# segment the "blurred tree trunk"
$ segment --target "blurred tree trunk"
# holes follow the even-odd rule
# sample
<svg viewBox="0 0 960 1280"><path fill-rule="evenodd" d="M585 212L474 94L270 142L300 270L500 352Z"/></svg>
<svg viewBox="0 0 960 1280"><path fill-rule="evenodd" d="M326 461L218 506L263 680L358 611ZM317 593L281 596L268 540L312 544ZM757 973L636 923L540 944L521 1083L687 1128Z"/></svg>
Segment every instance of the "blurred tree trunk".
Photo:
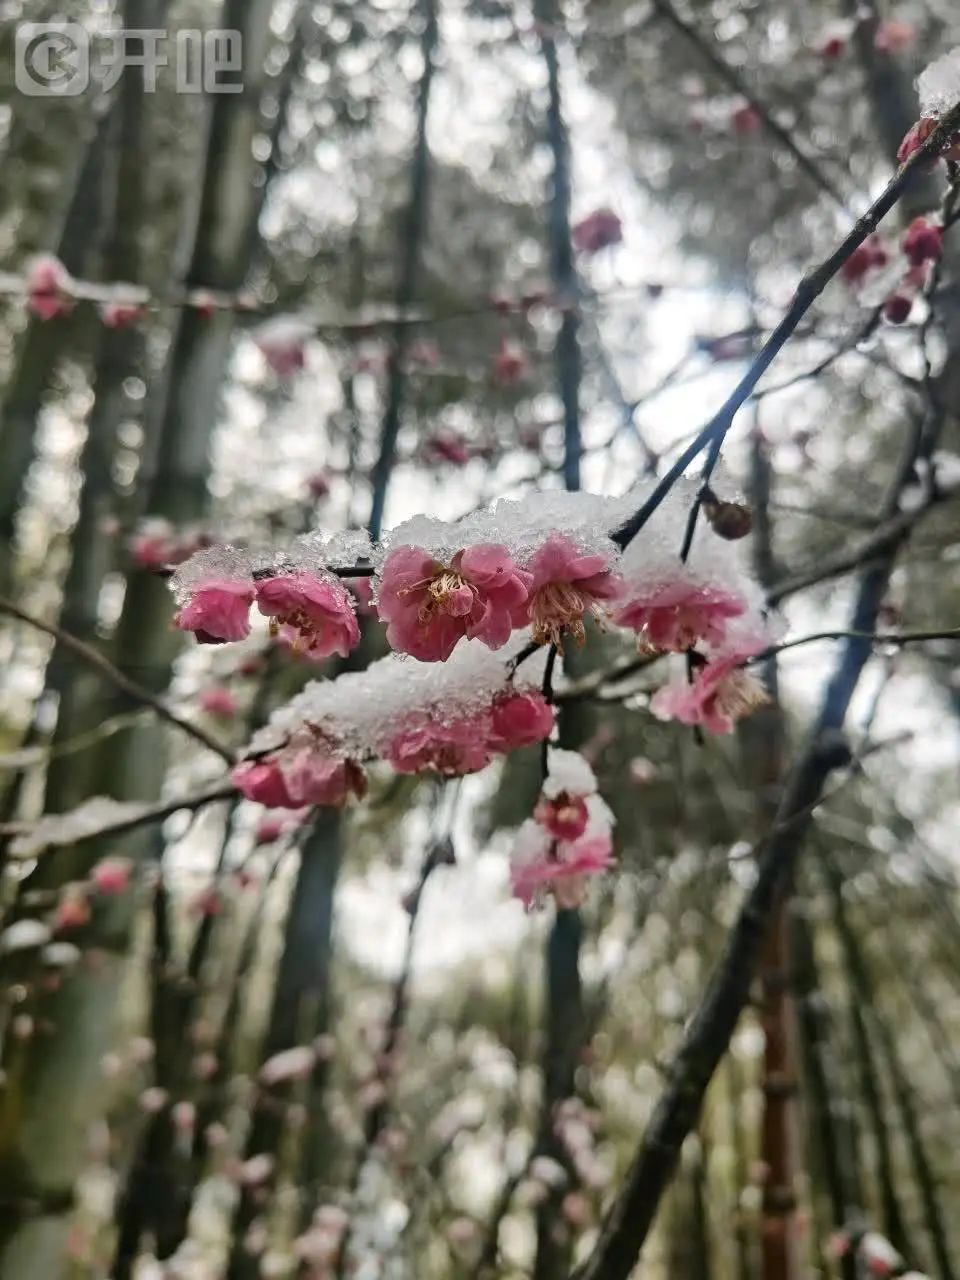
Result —
<svg viewBox="0 0 960 1280"><path fill-rule="evenodd" d="M43 996L39 1014L50 1028L47 1036L12 1046L7 1064L8 1086L0 1098L0 1176L6 1198L0 1218L0 1280L60 1280L69 1273L64 1253L72 1189L83 1164L88 1126L101 1111L100 1062L111 1041L126 960L131 905L123 901L94 932L100 966L78 969L54 996ZM212 98L202 191L186 285L236 291L244 281L266 188L257 184L251 144L261 125L259 103L273 0L228 0L220 19L223 26L243 30L245 41L245 91ZM234 324L233 312L223 311L210 318L187 307L178 314L155 419L144 447L143 479L147 511L178 522L198 518L206 506L209 439L216 421ZM176 644L169 628L169 602L164 584L142 573L129 578L117 643L117 663L156 691L165 688ZM151 725L108 740L96 754L94 787L125 799L155 797L159 792L166 766L163 731ZM51 889L82 875L104 852L103 845L90 841L41 864L27 887ZM124 853L135 854L146 847L143 832L124 842Z"/></svg>
<svg viewBox="0 0 960 1280"><path fill-rule="evenodd" d="M109 523L116 513L116 493L113 476L118 429L131 410L124 382L143 367L144 339L136 327L113 329L101 324L93 384L93 401L80 462L81 492L77 522L71 535L70 564L64 586L60 623L66 631L88 642L96 636L99 598L104 579L115 562L116 539ZM120 81L120 98L113 122L115 153L110 241L104 256L104 278L109 281L138 282L140 275L139 239L144 213L142 158L148 142L144 135L144 100L142 68L130 67ZM59 710L51 745L54 750L46 778L45 811L57 813L73 808L90 794L88 769L93 753L56 755L56 748L96 728L103 718L103 688L100 678L59 644L53 650L45 682L45 693L55 693ZM161 27L168 0L151 0L149 13L142 1L126 19L154 29Z"/></svg>
<svg viewBox="0 0 960 1280"><path fill-rule="evenodd" d="M860 1184L858 1127L853 1102L845 1094L842 1074L837 1070L835 1046L831 1044L832 1022L818 972L813 935L804 903L795 898L791 905L790 936L803 1063L805 1117L807 1121L808 1149L815 1151L821 1181L830 1205L831 1228L838 1232L856 1221L862 1216L863 1196ZM856 1259L852 1250L838 1262L842 1280L856 1280ZM816 1197L819 1188L814 1184L811 1194Z"/></svg>
<svg viewBox="0 0 960 1280"><path fill-rule="evenodd" d="M45 394L52 383L60 357L72 346L85 319L82 315L46 321L30 315L19 338L14 364L5 388L0 415L0 446L3 452L3 465L0 469L0 593L9 594L15 576L14 551L17 520L27 478L35 453L37 425ZM108 143L117 107L99 113L76 171L75 184L63 220L61 231L53 251L73 275L81 276L92 266L99 245L105 168L108 156Z"/></svg>
<svg viewBox="0 0 960 1280"><path fill-rule="evenodd" d="M764 1170L761 1236L761 1274L764 1280L798 1280L802 1268L796 1233L796 1188L799 1150L796 1105L797 1079L794 999L790 988L791 966L788 923L790 889L789 885L771 921L760 968L760 1020L764 1035L763 1089L764 1099L760 1155ZM785 751L785 721L779 701L776 658L765 663L764 674L771 701L740 726L746 782L756 795L756 836L760 839L775 821L783 776ZM777 578L770 511L771 467L758 415L755 409L751 441L751 472L750 495L754 518L754 570L763 587L769 586Z"/></svg>
<svg viewBox="0 0 960 1280"><path fill-rule="evenodd" d="M535 8L549 91L545 133L553 161L548 217L548 231L552 286L564 309L554 351L556 386L563 407L564 429L563 483L568 491L579 490L582 447L580 408L581 356L579 334L579 290L570 235L571 185L569 137L564 117L556 33L562 25L562 10L556 0L537 0ZM576 1072L583 1048L586 1025L580 969L583 921L578 909L557 909L547 944L546 979L545 1040L542 1063L542 1094L538 1149L561 1164L573 1179L572 1161L556 1134L557 1110L564 1099L574 1097ZM561 1213L564 1188L553 1188L537 1210L537 1245L533 1280L548 1280L568 1272L571 1259L571 1232ZM564 709L558 720L558 745L575 750L587 739L590 714L576 705ZM566 664L570 675L577 672L569 645Z"/></svg>
<svg viewBox="0 0 960 1280"><path fill-rule="evenodd" d="M257 182L257 167L252 157L254 137L261 129L260 101L273 0L227 0L221 25L244 32L244 93L217 95L212 101L201 198L185 286L236 293L247 277L255 240L254 233L268 188ZM141 480L145 513L181 525L200 520L208 505L209 444L220 413L221 391L234 334L235 316L229 308L210 315L195 307L184 307L176 314L167 365L155 390L155 415L148 427L142 455ZM165 688L180 640L170 626L170 592L156 576L134 570L127 577L124 605L116 636L114 661L142 684L159 693ZM121 798L152 798L158 793L166 767L162 733L151 725L116 734L99 752L99 787Z"/></svg>

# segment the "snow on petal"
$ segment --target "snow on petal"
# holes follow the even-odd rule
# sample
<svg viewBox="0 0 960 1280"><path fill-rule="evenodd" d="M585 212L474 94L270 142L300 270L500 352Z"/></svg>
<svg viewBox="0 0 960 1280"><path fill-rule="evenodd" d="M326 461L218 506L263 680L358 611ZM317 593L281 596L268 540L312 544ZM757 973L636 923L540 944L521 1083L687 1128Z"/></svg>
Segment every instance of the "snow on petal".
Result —
<svg viewBox="0 0 960 1280"><path fill-rule="evenodd" d="M566 794L585 797L597 792L597 779L591 766L584 756L578 752L556 748L549 752L547 777L543 785L543 794L549 798L555 798L562 794Z"/></svg>
<svg viewBox="0 0 960 1280"><path fill-rule="evenodd" d="M434 771L445 777L461 776L480 771L492 760L494 752L489 744L491 728L482 717L453 721L416 716L387 744L384 754L395 770L402 774Z"/></svg>
<svg viewBox="0 0 960 1280"><path fill-rule="evenodd" d="M701 582L685 574L681 565L674 578L627 586L624 602L614 615L615 624L636 631L641 643L664 652L684 652L703 643L716 645L723 642L728 621L743 614L748 607L746 596L724 587Z"/></svg>
<svg viewBox="0 0 960 1280"><path fill-rule="evenodd" d="M306 362L306 345L315 334L315 325L291 316L278 316L265 321L252 330L250 335L270 369L280 377L288 377L303 370Z"/></svg>
<svg viewBox="0 0 960 1280"><path fill-rule="evenodd" d="M610 809L596 792L596 779L587 761L576 752L556 749L550 752L547 778L532 818L526 821L518 831L511 859L511 881L513 892L529 908L539 902L545 893L550 893L560 908L578 907L583 901L589 877L603 872L614 864L612 834L614 819Z"/></svg>

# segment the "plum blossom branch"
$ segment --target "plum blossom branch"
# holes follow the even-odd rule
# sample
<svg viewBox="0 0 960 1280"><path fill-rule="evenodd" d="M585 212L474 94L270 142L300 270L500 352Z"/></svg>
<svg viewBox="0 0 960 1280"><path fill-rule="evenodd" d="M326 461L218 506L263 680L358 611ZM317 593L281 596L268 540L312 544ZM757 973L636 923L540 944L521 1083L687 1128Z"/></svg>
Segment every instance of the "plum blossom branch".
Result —
<svg viewBox="0 0 960 1280"><path fill-rule="evenodd" d="M142 826L162 822L180 811L195 811L210 804L236 798L236 788L232 783L221 781L202 791L162 801L154 805L116 804L110 801L88 802L112 805L115 816L100 823L80 826L71 824L70 817L82 817L84 808L35 823L10 823L0 825L0 838L23 839L29 847L29 857L49 849L61 848L104 837L125 834ZM14 855L20 851L14 845Z"/></svg>
<svg viewBox="0 0 960 1280"><path fill-rule="evenodd" d="M842 208L846 209L846 203L838 188L808 153L800 147L790 132L779 123L761 99L750 90L739 73L717 53L714 42L708 41L695 27L680 16L668 0L652 0L653 9L691 44L702 58L725 84L747 102L767 131L785 151L793 157L799 167L815 185Z"/></svg>
<svg viewBox="0 0 960 1280"><path fill-rule="evenodd" d="M868 641L873 644L900 647L915 643L943 640L960 640L960 627L936 630L895 633L875 633L846 630L825 631L814 633L775 645L748 659L744 665L760 663L782 652L817 642L854 639Z"/></svg>
<svg viewBox="0 0 960 1280"><path fill-rule="evenodd" d="M428 216L428 187L430 171L430 154L427 131L436 49L439 38L437 0L420 0L423 29L421 40L423 67L418 89L417 128L411 174L410 198L405 224L405 243L403 247L403 264L397 287L397 312L402 313L413 304L420 270L420 260ZM371 538L378 538L382 527L387 488L394 466L401 423L402 404L406 383L403 355L409 334L406 328L398 324L393 331L394 347L390 363L387 402L381 433L380 453L373 471L373 494L369 527Z"/></svg>
<svg viewBox="0 0 960 1280"><path fill-rule="evenodd" d="M122 692L137 702L149 707L162 719L190 736L230 765L236 761L233 753L201 727L182 717L146 688L129 678L104 656L91 646L54 624L48 623L24 610L10 600L0 597L0 611L52 637L92 668L96 670Z"/></svg>
<svg viewBox="0 0 960 1280"><path fill-rule="evenodd" d="M960 108L959 104L946 113L922 145L917 148L879 196L829 256L800 280L788 310L759 351L741 380L718 411L704 426L674 462L643 504L614 535L614 539L623 549L633 540L694 460L709 449L708 462L715 461L737 414L777 356L793 335L812 305L856 249L863 243L921 173L928 159L938 154L960 128ZM709 480L711 467L704 479Z"/></svg>
<svg viewBox="0 0 960 1280"><path fill-rule="evenodd" d="M770 605L779 605L786 598L810 587L857 569L874 557L883 553L890 546L900 541L909 530L941 503L957 495L957 488L935 489L916 511L902 513L882 524L868 537L852 548L841 550L833 556L821 559L818 565L782 580L767 594Z"/></svg>
<svg viewBox="0 0 960 1280"><path fill-rule="evenodd" d="M702 1002L686 1029L669 1070L668 1079L641 1140L625 1182L608 1213L592 1253L575 1274L576 1280L626 1280L633 1270L678 1162L681 1146L698 1121L706 1091L727 1049L745 1005L771 920L799 858L805 836L832 774L851 765L853 757L844 729L850 704L872 650L871 642L896 558L913 527L910 521L869 560L861 576L852 615L852 626L822 696L820 711L788 777L773 823L758 852L756 878L746 895ZM947 414L934 402L926 419L912 424L881 508L880 520L890 522L920 460L929 461ZM806 295L799 290L785 324L808 295L811 302L842 261L842 245L811 278ZM960 104L946 114L932 136L941 135L937 145L952 136L960 122ZM891 208L902 188L906 165L878 202ZM780 327L781 347L789 334ZM873 206L873 224L881 216ZM716 430L724 433L732 418Z"/></svg>

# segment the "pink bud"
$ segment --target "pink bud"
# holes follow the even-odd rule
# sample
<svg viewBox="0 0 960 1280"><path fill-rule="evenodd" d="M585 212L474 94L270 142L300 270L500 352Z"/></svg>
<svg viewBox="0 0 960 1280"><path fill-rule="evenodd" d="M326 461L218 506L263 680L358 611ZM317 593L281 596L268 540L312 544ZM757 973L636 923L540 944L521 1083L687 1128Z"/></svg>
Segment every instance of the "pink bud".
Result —
<svg viewBox="0 0 960 1280"><path fill-rule="evenodd" d="M129 885L133 865L131 859L119 857L104 858L94 866L90 876L91 883L96 891L103 896L115 896L123 893Z"/></svg>
<svg viewBox="0 0 960 1280"><path fill-rule="evenodd" d="M730 120L735 133L742 137L752 137L757 135L762 127L762 118L759 112L752 104L745 102L736 107L731 113Z"/></svg>
<svg viewBox="0 0 960 1280"><path fill-rule="evenodd" d="M184 1135L192 1133L196 1120L196 1108L194 1104L188 1101L180 1101L171 1108L171 1121L176 1131Z"/></svg>
<svg viewBox="0 0 960 1280"><path fill-rule="evenodd" d="M913 299L900 292L894 292L888 296L883 305L883 316L891 324L900 325L906 322L911 313L913 305Z"/></svg>
<svg viewBox="0 0 960 1280"><path fill-rule="evenodd" d="M495 381L502 386L510 386L514 385L524 378L528 371L529 365L525 352L516 344L502 337L494 361L493 371Z"/></svg>
<svg viewBox="0 0 960 1280"><path fill-rule="evenodd" d="M423 339L415 342L408 349L408 359L410 363L433 369L440 364L440 350L437 344L429 340Z"/></svg>
<svg viewBox="0 0 960 1280"><path fill-rule="evenodd" d="M138 304L113 301L102 304L100 308L100 317L106 328L121 330L131 328L141 320L145 314L144 308Z"/></svg>
<svg viewBox="0 0 960 1280"><path fill-rule="evenodd" d="M203 891L195 897L190 905L191 912L195 915L207 918L214 918L222 914L223 908L222 899L215 889L211 888Z"/></svg>
<svg viewBox="0 0 960 1280"><path fill-rule="evenodd" d="M231 718L237 713L237 702L231 691L224 687L218 686L203 690L199 700L201 708L205 713L222 718Z"/></svg>
<svg viewBox="0 0 960 1280"><path fill-rule="evenodd" d="M314 473L307 479L307 487L312 497L317 500L323 499L329 495L331 487L329 478L325 472L321 470Z"/></svg>
<svg viewBox="0 0 960 1280"><path fill-rule="evenodd" d="M915 39L915 27L910 23L902 20L890 19L880 23L876 29L874 37L874 46L877 51L889 53L900 53L911 47Z"/></svg>
<svg viewBox="0 0 960 1280"><path fill-rule="evenodd" d="M25 282L28 309L42 320L51 320L69 314L73 306L73 282L66 268L60 260L52 255L38 255L28 266Z"/></svg>
<svg viewBox="0 0 960 1280"><path fill-rule="evenodd" d="M909 262L914 266L938 259L942 253L943 229L925 217L920 216L913 219L905 231L901 240L901 247Z"/></svg>
<svg viewBox="0 0 960 1280"><path fill-rule="evenodd" d="M56 932L66 932L81 928L89 923L91 916L91 911L85 896L73 891L63 898L57 906L54 917L54 928Z"/></svg>
<svg viewBox="0 0 960 1280"><path fill-rule="evenodd" d="M838 34L835 34L825 37L819 46L817 51L822 58L829 61L836 60L844 53L847 43L846 38Z"/></svg>

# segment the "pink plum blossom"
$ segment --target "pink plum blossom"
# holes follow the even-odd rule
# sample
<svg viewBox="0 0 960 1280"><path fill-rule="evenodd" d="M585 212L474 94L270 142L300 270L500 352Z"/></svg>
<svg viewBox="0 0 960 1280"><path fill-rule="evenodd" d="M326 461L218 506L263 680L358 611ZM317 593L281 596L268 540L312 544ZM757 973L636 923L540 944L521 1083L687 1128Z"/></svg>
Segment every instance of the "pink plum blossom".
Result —
<svg viewBox="0 0 960 1280"><path fill-rule="evenodd" d="M79 890L69 890L59 902L56 907L53 920L54 931L58 933L72 931L86 926L91 918L91 910L85 894Z"/></svg>
<svg viewBox="0 0 960 1280"><path fill-rule="evenodd" d="M517 567L505 545L480 544L456 553L447 565L419 546L400 546L389 554L381 572L377 600L378 611L387 625L387 638L393 649L427 662L447 661L461 637L478 638L491 650L505 645L514 626L512 619L527 599L532 576Z"/></svg>
<svg viewBox="0 0 960 1280"><path fill-rule="evenodd" d="M884 318L890 323L896 325L904 324L909 318L913 308L914 299L912 295L898 288L888 296L884 302L882 310Z"/></svg>
<svg viewBox="0 0 960 1280"><path fill-rule="evenodd" d="M521 900L529 910L545 890L551 892L560 908L571 909L583 905L588 877L602 873L614 865L611 834L602 831L571 843L561 842L553 844L542 857L513 865L511 875L513 894Z"/></svg>
<svg viewBox="0 0 960 1280"><path fill-rule="evenodd" d="M122 857L108 857L103 859L94 866L90 874L90 880L94 889L103 896L117 896L127 889L131 877L133 864L131 859Z"/></svg>
<svg viewBox="0 0 960 1280"><path fill-rule="evenodd" d="M461 437L451 431L438 431L427 440L425 447L425 454L430 461L445 462L455 466L463 466L470 461L471 454L468 447Z"/></svg>
<svg viewBox="0 0 960 1280"><path fill-rule="evenodd" d="M283 760L281 767L287 793L297 808L316 805L341 809L352 794L361 799L365 794L367 787L366 776L362 768L351 760L325 756L310 747L303 747Z"/></svg>
<svg viewBox="0 0 960 1280"><path fill-rule="evenodd" d="M145 531L135 536L130 545L130 552L133 562L140 568L155 572L168 567L172 563L171 558L172 547L169 535L158 531Z"/></svg>
<svg viewBox="0 0 960 1280"><path fill-rule="evenodd" d="M112 301L100 305L100 316L103 324L108 328L118 330L129 329L139 322L145 316L145 311L141 304L117 301Z"/></svg>
<svg viewBox="0 0 960 1280"><path fill-rule="evenodd" d="M901 240L901 248L908 261L914 266L938 259L942 253L943 229L925 217L919 216L911 221Z"/></svg>
<svg viewBox="0 0 960 1280"><path fill-rule="evenodd" d="M502 386L513 386L525 377L529 369L529 361L525 352L518 344L505 338L501 338L493 364L493 373L495 381Z"/></svg>
<svg viewBox="0 0 960 1280"><path fill-rule="evenodd" d="M201 708L205 713L223 718L233 717L237 711L237 703L236 699L230 690L222 686L216 686L202 691L199 700Z"/></svg>
<svg viewBox="0 0 960 1280"><path fill-rule="evenodd" d="M675 719L687 725L700 725L713 733L730 733L737 721L768 701L768 695L758 680L742 668L743 660L760 650L758 645L749 652L737 651L715 659L701 666L691 682L670 684L660 689L651 700L651 709L658 718L665 720Z"/></svg>
<svg viewBox="0 0 960 1280"><path fill-rule="evenodd" d="M302 807L299 801L290 796L284 775L276 761L246 761L237 766L231 774L231 780L237 788L247 799L261 804L268 808L282 808L297 809Z"/></svg>
<svg viewBox="0 0 960 1280"><path fill-rule="evenodd" d="M427 368L435 368L439 365L441 357L440 350L436 343L428 339L420 339L410 345L407 354L409 363Z"/></svg>
<svg viewBox="0 0 960 1280"><path fill-rule="evenodd" d="M574 841L581 837L588 826L588 808L584 797L561 792L556 797L542 796L534 811L534 818L554 839L562 841Z"/></svg>
<svg viewBox="0 0 960 1280"><path fill-rule="evenodd" d="M194 632L201 643L214 644L242 640L250 634L249 611L255 595L253 582L230 579L211 579L194 589L187 604L176 614L174 622L179 629Z"/></svg>
<svg viewBox="0 0 960 1280"><path fill-rule="evenodd" d="M621 220L613 210L606 207L596 210L571 227L571 237L574 247L582 253L593 254L622 242L623 237Z"/></svg>
<svg viewBox="0 0 960 1280"><path fill-rule="evenodd" d="M56 256L44 254L33 259L28 268L25 283L28 307L33 314L43 320L51 320L69 314L73 306L72 290L73 282L64 264Z"/></svg>
<svg viewBox="0 0 960 1280"><path fill-rule="evenodd" d="M841 278L849 285L858 284L873 268L882 267L889 261L889 253L878 236L874 234L869 236L859 245L853 251L843 264L840 270Z"/></svg>
<svg viewBox="0 0 960 1280"><path fill-rule="evenodd" d="M625 600L613 617L617 625L635 630L640 640L654 649L667 652L684 652L702 642L714 645L723 643L728 620L743 615L747 603L734 592L689 580L654 583L641 588L627 587Z"/></svg>
<svg viewBox="0 0 960 1280"><path fill-rule="evenodd" d="M314 660L321 660L335 654L346 658L359 641L359 629L350 595L337 579L328 575L322 577L309 572L299 571L258 580L255 587L258 610L271 620L272 634L279 633L294 651Z"/></svg>
<svg viewBox="0 0 960 1280"><path fill-rule="evenodd" d="M930 116L923 116L912 125L902 140L897 152L897 161L903 165L913 154L921 148L939 124L939 120ZM943 151L928 158L924 165L931 168L935 167L938 157L953 161L960 160L960 141L955 133Z"/></svg>
<svg viewBox="0 0 960 1280"><path fill-rule="evenodd" d="M750 103L745 101L737 105L731 113L730 119L735 133L742 137L750 137L755 136L760 132L763 122L759 111Z"/></svg>
<svg viewBox="0 0 960 1280"><path fill-rule="evenodd" d="M279 377L284 378L303 371L306 361L306 345L314 332L313 326L293 317L280 316L265 322L252 332L251 336L268 366Z"/></svg>
<svg viewBox="0 0 960 1280"><path fill-rule="evenodd" d="M455 777L476 772L484 768L493 757L494 750L490 745L490 718L481 715L472 719L449 722L435 721L425 717L416 717L391 740L384 751L384 756L398 773L408 774L432 770L446 777Z"/></svg>
<svg viewBox="0 0 960 1280"><path fill-rule="evenodd" d="M540 692L507 694L494 701L491 711L491 727L490 744L497 752L506 752L540 742L549 737L554 727L555 713Z"/></svg>
<svg viewBox="0 0 960 1280"><path fill-rule="evenodd" d="M900 53L911 47L915 39L915 28L912 24L903 20L889 19L879 23L874 34L874 46L877 51L891 53Z"/></svg>
<svg viewBox="0 0 960 1280"><path fill-rule="evenodd" d="M617 600L622 588L622 579L610 569L608 556L583 552L566 536L554 532L534 554L528 566L532 579L528 600L514 609L514 625L519 627L531 623L536 643L552 643L560 646L564 633L569 632L577 643L583 643L585 636L584 617L589 612L599 619L606 615L602 602Z"/></svg>
<svg viewBox="0 0 960 1280"><path fill-rule="evenodd" d="M301 814L281 815L269 813L261 818L255 830L255 840L258 845L272 843L279 839L295 828L301 819Z"/></svg>

